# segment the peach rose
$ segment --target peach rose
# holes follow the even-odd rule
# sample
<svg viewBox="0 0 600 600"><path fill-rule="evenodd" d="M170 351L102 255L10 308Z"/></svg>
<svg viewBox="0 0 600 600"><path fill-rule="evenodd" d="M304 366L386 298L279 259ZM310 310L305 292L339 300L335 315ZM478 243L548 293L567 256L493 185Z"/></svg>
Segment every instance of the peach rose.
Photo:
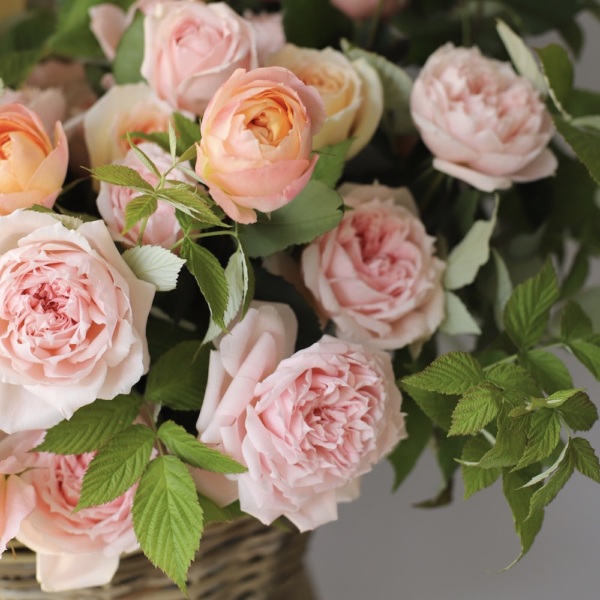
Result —
<svg viewBox="0 0 600 600"><path fill-rule="evenodd" d="M0 96L0 105L15 103L21 104L25 106L37 115L43 124L47 134L52 135L57 121L64 122L66 115L66 100L62 91L57 87L44 89L29 86L25 86L17 90L5 88Z"/></svg>
<svg viewBox="0 0 600 600"><path fill-rule="evenodd" d="M332 4L351 18L356 19L365 19L375 14L378 9L379 4L381 0L331 0ZM408 2L408 0L383 0L383 16L388 17L402 9Z"/></svg>
<svg viewBox="0 0 600 600"><path fill-rule="evenodd" d="M125 133L137 131L147 133L167 131L171 113L169 105L158 99L149 87L143 83L114 86L87 111L84 120L84 134L92 167L113 162L124 157L130 149Z"/></svg>
<svg viewBox="0 0 600 600"><path fill-rule="evenodd" d="M405 436L404 416L400 411L402 397L395 384L390 358L387 354L326 336L310 347L291 354L297 325L289 307L281 305L263 305L258 308L251 308L244 319L234 327L211 355L207 388L197 425L201 440L229 454L248 467L247 473L228 479L214 475L198 474L197 480L202 490L209 495L219 492L218 501L227 502L239 497L241 509L267 524L282 516L288 517L302 532L337 518L337 502L355 499L359 490L359 477L367 472Z"/></svg>
<svg viewBox="0 0 600 600"><path fill-rule="evenodd" d="M141 73L160 98L166 100L172 107L202 115L209 101L219 86L224 83L237 68L252 69L257 67L256 36L254 27L223 2L207 4L190 0L161 2L144 21L145 43Z"/></svg>
<svg viewBox="0 0 600 600"><path fill-rule="evenodd" d="M477 48L456 48L451 44L446 44L430 56L414 84L410 102L412 116L424 142L436 158L432 164L436 169L466 182L480 190L488 192L498 189L507 189L515 182L533 181L554 174L558 163L554 154L546 147L554 133L552 120L538 93L528 80L516 74L510 64L484 57Z"/></svg>
<svg viewBox="0 0 600 600"><path fill-rule="evenodd" d="M138 197L140 193L125 187L101 182L97 202L98 209L114 240L122 242L129 246L137 245L141 225L137 225L122 235L125 224L125 211L127 206L134 198ZM183 235L175 214L175 208L166 202L158 201L158 210L150 216L146 224L142 238L141 243L145 245L159 245L168 249L180 239ZM155 144L149 143L141 143L138 147L147 154L161 172L165 172L173 165L170 155ZM145 166L131 148L123 160L114 162L134 169L147 181L153 186L158 183L158 177ZM190 184L195 183L177 168L169 172L169 179Z"/></svg>
<svg viewBox="0 0 600 600"><path fill-rule="evenodd" d="M146 323L155 291L154 286L136 278L118 252L103 221L69 224L69 229L52 215L30 211L18 211L0 219L0 430L10 433L30 429L47 428L70 416L79 408L99 398L109 400L120 394L129 392L147 370L149 361L145 332Z"/></svg>
<svg viewBox="0 0 600 600"><path fill-rule="evenodd" d="M44 432L39 430L14 434L5 438L0 444L0 459L8 457L19 465L23 472L20 477L32 495L33 507L21 522L16 538L36 553L36 575L44 592L57 592L106 584L111 580L118 566L120 553L136 551L139 547L133 529L131 510L135 486L113 501L103 505L73 512L80 497L83 476L94 454L72 455L63 456L46 453L33 453L29 451L43 441Z"/></svg>
<svg viewBox="0 0 600 600"><path fill-rule="evenodd" d="M346 212L341 223L333 230L318 238L305 248L301 258L304 283L314 296L322 313L335 322L337 335L341 338L369 344L380 349L398 349L414 342L426 340L433 334L444 318L444 297L442 280L445 264L434 256L434 238L428 236L422 223L416 215L412 198L406 188L394 189L379 185L362 185L346 184L338 190L351 210Z"/></svg>
<svg viewBox="0 0 600 600"><path fill-rule="evenodd" d="M40 118L33 111L18 103L0 105L0 215L6 215L19 208L42 205L48 208L52 207L61 189L66 174L68 162L68 144L61 124L57 122L54 128L54 145L51 141Z"/></svg>
<svg viewBox="0 0 600 600"><path fill-rule="evenodd" d="M300 192L310 179L317 157L311 157L312 138L321 128L325 115L322 102L316 90L306 85L288 70L280 67L268 67L246 72L242 69L236 71L216 93L208 106L201 123L201 141L199 145L196 172L208 187L213 198L232 219L241 223L252 223L256 221L256 210L268 213L287 204Z"/></svg>
<svg viewBox="0 0 600 600"><path fill-rule="evenodd" d="M289 69L305 83L316 88L322 98L327 116L323 127L313 140L313 150L344 141L351 137L355 138L347 154L348 159L356 155L370 140L376 131L383 112L383 87L375 70L363 59L350 61L340 52L330 48L319 50L303 48L288 43L283 49L269 57L268 64L281 66Z"/></svg>

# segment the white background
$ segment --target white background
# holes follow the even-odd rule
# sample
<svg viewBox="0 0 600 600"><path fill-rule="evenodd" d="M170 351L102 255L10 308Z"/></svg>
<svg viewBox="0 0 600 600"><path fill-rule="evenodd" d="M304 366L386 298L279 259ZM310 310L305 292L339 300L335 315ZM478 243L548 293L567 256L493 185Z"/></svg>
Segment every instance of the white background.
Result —
<svg viewBox="0 0 600 600"><path fill-rule="evenodd" d="M508 573L496 573L518 555L519 545L510 513L498 482L492 487L464 501L458 476L454 502L449 507L425 510L412 507L412 503L433 497L439 489L440 480L432 453L428 450L411 475L396 493L390 493L394 474L385 462L363 479L361 497L352 504L340 506L339 521L320 527L313 535L308 560L317 600L600 600L600 487L577 472L546 511L546 520L529 554ZM575 80L578 86L599 90L598 72L600 64L600 24L585 18L586 48ZM600 384L575 364L572 370L577 387L587 387L593 400L599 401ZM600 425L596 425L592 431L584 434L595 448L600 448ZM600 269L596 269L593 279L600 283Z"/></svg>

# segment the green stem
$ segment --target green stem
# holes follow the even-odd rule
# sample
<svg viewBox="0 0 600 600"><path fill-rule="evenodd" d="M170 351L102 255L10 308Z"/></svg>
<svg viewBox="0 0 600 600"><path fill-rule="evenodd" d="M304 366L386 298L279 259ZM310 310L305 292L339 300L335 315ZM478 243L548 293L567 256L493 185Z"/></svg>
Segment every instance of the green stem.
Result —
<svg viewBox="0 0 600 600"><path fill-rule="evenodd" d="M366 45L366 49L372 49L373 44L374 44L377 32L383 11L384 0L379 0L375 11L372 16L370 23L369 28Z"/></svg>

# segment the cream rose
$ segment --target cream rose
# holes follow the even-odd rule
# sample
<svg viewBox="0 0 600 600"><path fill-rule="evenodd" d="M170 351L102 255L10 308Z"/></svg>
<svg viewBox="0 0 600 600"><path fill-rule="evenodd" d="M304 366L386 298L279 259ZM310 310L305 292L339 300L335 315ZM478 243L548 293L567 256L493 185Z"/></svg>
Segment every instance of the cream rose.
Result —
<svg viewBox="0 0 600 600"><path fill-rule="evenodd" d="M366 343L381 349L398 349L412 343L429 339L444 318L444 296L441 282L445 264L434 256L434 238L430 237L415 212L414 203L407 188L393 189L378 185L362 185L346 184L338 190L351 210L346 212L341 223L333 230L325 234L306 247L301 258L304 283L314 296L323 315L333 320L337 335L344 339Z"/></svg>
<svg viewBox="0 0 600 600"><path fill-rule="evenodd" d="M124 234L122 232L125 225L125 213L127 205L141 194L129 188L101 182L100 189L97 199L97 207L114 240L122 242L130 246L137 245L140 229L139 223ZM147 220L141 242L145 245L158 245L170 249L183 235L179 224L176 218L174 206L159 200L157 210ZM162 173L166 172L172 165L171 156L153 143L142 143L137 146L150 158ZM135 170L149 183L154 186L158 183L158 177L141 162L132 148L123 159L114 163L127 166ZM168 179L190 184L195 183L180 170L174 169L169 174Z"/></svg>
<svg viewBox="0 0 600 600"><path fill-rule="evenodd" d="M554 133L552 120L538 93L527 79L516 74L510 64L484 57L477 48L456 48L451 44L446 44L429 57L414 85L411 97L411 114L423 140L435 157L433 165L437 170L462 180L483 191L509 188L513 182L526 182L553 175L558 164L556 158L547 146Z"/></svg>
<svg viewBox="0 0 600 600"><path fill-rule="evenodd" d="M223 2L207 4L190 0L161 2L144 21L144 56L141 72L157 95L175 108L201 115L218 87L238 68L251 69L258 67L256 49L256 35L254 27Z"/></svg>
<svg viewBox="0 0 600 600"><path fill-rule="evenodd" d="M307 86L288 70L280 67L268 67L246 72L242 69L236 71L216 93L208 106L201 123L201 141L199 145L196 172L208 187L213 198L232 219L241 223L252 223L256 221L256 210L268 213L287 204L300 192L310 179L317 157L311 157L312 138L321 128L325 115L320 97L314 88Z"/></svg>
<svg viewBox="0 0 600 600"><path fill-rule="evenodd" d="M54 145L50 140L43 123L36 113L19 103L0 104L0 215L6 215L17 209L34 205L42 205L48 208L52 207L61 189L66 174L68 162L68 144L61 124L57 121L54 126Z"/></svg>
<svg viewBox="0 0 600 600"><path fill-rule="evenodd" d="M248 467L248 472L228 480L221 476L221 487L217 475L196 475L202 490L209 495L220 492L218 500L225 503L239 497L241 509L269 524L280 516L288 517L302 532L337 518L337 503L355 498L359 490L359 477L368 471L406 435L400 393L395 385L390 358L388 354L326 336L310 347L291 354L297 325L288 306L264 305L249 310L245 318L226 335L211 356L207 389L197 425L201 440L229 454Z"/></svg>
<svg viewBox="0 0 600 600"><path fill-rule="evenodd" d="M137 279L119 254L104 223L97 221L80 224L76 229L68 228L51 215L30 211L18 211L0 220L0 430L10 433L21 430L47 428L70 416L79 408L99 398L109 400L122 393L128 393L147 370L149 361L145 336L145 327L155 290L152 285Z"/></svg>
<svg viewBox="0 0 600 600"><path fill-rule="evenodd" d="M288 43L283 49L269 57L268 64L281 66L290 70L305 83L317 89L323 101L327 116L323 127L313 140L313 150L344 141L351 137L355 138L347 153L347 158L352 158L368 143L376 131L383 112L383 88L377 73L363 58L351 62L342 53L330 48L319 50L298 47Z"/></svg>

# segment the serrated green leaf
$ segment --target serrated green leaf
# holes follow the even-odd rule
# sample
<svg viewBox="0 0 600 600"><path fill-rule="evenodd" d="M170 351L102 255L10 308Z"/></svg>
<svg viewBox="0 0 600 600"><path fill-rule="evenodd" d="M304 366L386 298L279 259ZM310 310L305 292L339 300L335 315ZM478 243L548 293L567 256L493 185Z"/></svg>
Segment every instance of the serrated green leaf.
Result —
<svg viewBox="0 0 600 600"><path fill-rule="evenodd" d="M559 408L561 415L569 427L576 431L589 431L598 419L598 410L595 404L590 399L586 393L578 392L563 403Z"/></svg>
<svg viewBox="0 0 600 600"><path fill-rule="evenodd" d="M195 279L209 307L212 320L222 329L226 329L224 319L228 304L229 296L229 289L225 271L215 256L208 250L186 237L182 245L181 254L186 261L186 266Z"/></svg>
<svg viewBox="0 0 600 600"><path fill-rule="evenodd" d="M316 152L319 156L311 178L321 182L334 189L341 176L345 165L347 152L351 145L353 140L349 139L337 144L323 147Z"/></svg>
<svg viewBox="0 0 600 600"><path fill-rule="evenodd" d="M444 287L448 290L455 290L463 287L473 282L481 266L488 262L490 251L490 240L495 226L498 207L497 197L493 213L489 221L476 221L461 242L455 246L448 257L444 274Z"/></svg>
<svg viewBox="0 0 600 600"><path fill-rule="evenodd" d="M584 393L582 394L586 395L582 389L568 389L564 390L560 390L553 393L544 400L545 406L552 408L557 408L563 405L564 403L578 395Z"/></svg>
<svg viewBox="0 0 600 600"><path fill-rule="evenodd" d="M44 441L34 450L38 452L50 452L63 455L76 454L82 454L95 451L115 435L129 426L138 415L142 400L140 396L136 394L120 395L109 401L105 400L98 400L77 410L69 420L64 420L55 426L47 430Z"/></svg>
<svg viewBox="0 0 600 600"><path fill-rule="evenodd" d="M513 287L510 275L504 259L496 250L492 248L491 252L493 259L496 272L496 293L494 301L494 315L496 323L500 331L504 330L503 314L506 303L513 291Z"/></svg>
<svg viewBox="0 0 600 600"><path fill-rule="evenodd" d="M559 414L553 410L544 408L537 411L531 416L528 437L528 442L524 452L513 470L518 470L549 457L560 442L561 423Z"/></svg>
<svg viewBox="0 0 600 600"><path fill-rule="evenodd" d="M406 414L406 427L408 436L400 442L388 457L388 459L393 466L395 477L394 479L393 490L397 489L410 473L416 464L432 435L432 423L422 411L410 396L405 396L402 405L402 409Z"/></svg>
<svg viewBox="0 0 600 600"><path fill-rule="evenodd" d="M136 424L128 427L118 433L102 446L90 463L83 479L81 494L76 509L80 510L89 507L103 504L111 501L122 495L138 481L147 465L150 458L156 437L155 432L143 425Z"/></svg>
<svg viewBox="0 0 600 600"><path fill-rule="evenodd" d="M562 312L561 318L560 335L563 340L585 339L592 335L593 331L593 326L590 319L576 302L569 301L565 306Z"/></svg>
<svg viewBox="0 0 600 600"><path fill-rule="evenodd" d="M125 226L122 233L125 233L133 228L138 222L151 216L158 209L158 202L155 195L146 194L142 194L128 202L125 208Z"/></svg>
<svg viewBox="0 0 600 600"><path fill-rule="evenodd" d="M92 169L92 175L97 179L114 185L123 186L136 189L152 191L153 187L135 170L124 165L112 164L108 164L98 166Z"/></svg>
<svg viewBox="0 0 600 600"><path fill-rule="evenodd" d="M500 468L493 468L485 469L475 465L461 464L461 468L464 485L464 499L468 498L477 492L490 486L499 478L502 472ZM477 463L491 448L489 443L482 434L470 439L466 442L462 452L461 461L468 463Z"/></svg>
<svg viewBox="0 0 600 600"><path fill-rule="evenodd" d="M181 342L163 354L150 369L146 386L145 397L150 401L168 406L176 410L192 410L196 411L200 408L207 382L210 347L202 345L199 340Z"/></svg>
<svg viewBox="0 0 600 600"><path fill-rule="evenodd" d="M503 390L512 392L522 396L524 402L528 396L535 396L541 394L541 388L529 374L525 368L513 363L500 363L485 369L486 379Z"/></svg>
<svg viewBox="0 0 600 600"><path fill-rule="evenodd" d="M438 464L444 485L448 484L453 481L453 476L460 466L458 462L462 454L464 446L468 439L466 436L447 436L445 433L438 430L434 430L434 446L437 464Z"/></svg>
<svg viewBox="0 0 600 600"><path fill-rule="evenodd" d="M129 131L129 133L132 139L149 141L154 143L167 152L169 152L169 135L165 132L149 132L135 131Z"/></svg>
<svg viewBox="0 0 600 600"><path fill-rule="evenodd" d="M584 340L570 340L568 343L568 347L579 361L593 374L596 379L600 381L600 346Z"/></svg>
<svg viewBox="0 0 600 600"><path fill-rule="evenodd" d="M446 431L450 428L451 422L451 417L459 398L428 391L412 386L404 381L399 382L402 389L410 395L415 401L421 410L437 425Z"/></svg>
<svg viewBox="0 0 600 600"><path fill-rule="evenodd" d="M7 87L18 88L21 86L35 66L41 59L42 53L40 49L16 51L8 53L0 53L0 78Z"/></svg>
<svg viewBox="0 0 600 600"><path fill-rule="evenodd" d="M246 513L243 513L239 507L239 500L233 503L224 507L220 507L213 501L202 494L198 494L199 502L203 512L204 525L208 525L212 523L217 523L230 522L238 518L246 516Z"/></svg>
<svg viewBox="0 0 600 600"><path fill-rule="evenodd" d="M185 184L177 184L166 188L161 189L158 193L161 199L173 205L179 210L197 219L206 224L225 227L225 223L215 214L207 204L205 199L200 195L198 190Z"/></svg>
<svg viewBox="0 0 600 600"><path fill-rule="evenodd" d="M530 414L512 417L508 415L509 409L504 407L500 412L497 422L498 426L498 430L494 446L483 456L478 465L483 468L506 467L511 467L516 464L524 452L527 442L527 433L529 426Z"/></svg>
<svg viewBox="0 0 600 600"><path fill-rule="evenodd" d="M558 116L553 119L557 130L576 155L579 160L584 164L595 183L600 185L600 132L589 129L580 129Z"/></svg>
<svg viewBox="0 0 600 600"><path fill-rule="evenodd" d="M575 437L570 442L570 452L572 453L575 467L582 474L600 484L600 463L595 453L588 440L579 437Z"/></svg>
<svg viewBox="0 0 600 600"><path fill-rule="evenodd" d="M115 81L120 85L125 84L136 83L143 80L141 73L141 66L143 61L144 51L144 14L138 10L135 14L132 22L120 38L112 68Z"/></svg>
<svg viewBox="0 0 600 600"><path fill-rule="evenodd" d="M341 210L342 200L338 194L322 182L316 181L310 181L304 189L287 205L271 213L270 216L259 214L257 222L251 225L239 225L239 238L247 255L251 257L260 257L270 255L291 245L308 243L320 235L334 228L340 222L343 215Z"/></svg>
<svg viewBox="0 0 600 600"><path fill-rule="evenodd" d="M401 382L424 390L450 395L461 394L480 383L484 380L484 372L475 357L466 352L455 351L445 354L437 358L422 371L404 378Z"/></svg>
<svg viewBox="0 0 600 600"><path fill-rule="evenodd" d="M498 388L488 382L484 382L467 390L463 396L459 401L452 415L452 424L447 435L474 435L492 420L496 417L500 409L500 396Z"/></svg>
<svg viewBox="0 0 600 600"><path fill-rule="evenodd" d="M556 459L554 463L553 463L543 471L530 478L524 485L523 487L530 487L539 485L543 481L547 479L553 475L564 461L568 451L568 444L565 444Z"/></svg>
<svg viewBox="0 0 600 600"><path fill-rule="evenodd" d="M572 388L573 384L571 376L567 368L559 358L545 350L535 349L522 354L519 359L543 389L548 393L552 393L559 390L567 388Z"/></svg>
<svg viewBox="0 0 600 600"><path fill-rule="evenodd" d="M506 498L511 509L516 532L520 539L521 545L521 551L517 558L507 567L503 570L508 570L524 556L525 556L531 547L542 525L544 514L543 510L536 510L530 513L530 506L531 500L536 488L522 486L532 474L526 470L515 472L509 472L505 471L503 474L503 491Z"/></svg>
<svg viewBox="0 0 600 600"><path fill-rule="evenodd" d="M568 298L580 290L587 279L589 272L589 257L588 250L582 246L578 251L574 258L570 269L561 286L561 298ZM599 127L600 125L600 115L599 118Z"/></svg>
<svg viewBox="0 0 600 600"><path fill-rule="evenodd" d="M144 553L151 563L166 573L178 586L185 595L187 571L198 549L203 528L203 515L193 479L184 463L174 456L159 456L152 461L142 476L134 498L133 511L133 523L136 536Z"/></svg>
<svg viewBox="0 0 600 600"><path fill-rule="evenodd" d="M566 51L560 46L556 44L551 44L543 48L536 50L541 62L549 94L558 110L564 115L568 114L564 106L566 106L573 86L574 74L573 66Z"/></svg>
<svg viewBox="0 0 600 600"><path fill-rule="evenodd" d="M179 112L175 112L172 116L175 128L179 136L177 140L177 151L179 155L182 155L192 147L195 151L195 144L200 142L201 137L200 126L195 121L188 118ZM182 156L182 160L189 160L194 157L186 158Z"/></svg>
<svg viewBox="0 0 600 600"><path fill-rule="evenodd" d="M516 287L505 307L504 316L506 331L517 346L526 349L538 343L548 324L550 308L559 298L558 284L554 268L548 259L538 274Z"/></svg>
<svg viewBox="0 0 600 600"><path fill-rule="evenodd" d="M160 178L161 174L157 167L147 154L138 146L135 143L134 145L131 133L127 132L126 136L129 144L131 148L137 157L144 166L155 175Z"/></svg>
<svg viewBox="0 0 600 600"><path fill-rule="evenodd" d="M481 333L479 326L469 312L467 308L457 295L451 292L444 292L445 304L445 316L444 320L440 326L440 331L450 335L473 334L477 335Z"/></svg>
<svg viewBox="0 0 600 600"><path fill-rule="evenodd" d="M530 50L519 36L502 20L498 20L496 28L513 63L520 74L527 78L544 97L547 92L545 80Z"/></svg>
<svg viewBox="0 0 600 600"><path fill-rule="evenodd" d="M158 291L169 291L176 288L178 275L185 261L166 249L158 246L139 246L126 250L122 255L122 257L135 274L137 278L150 283L154 285Z"/></svg>
<svg viewBox="0 0 600 600"><path fill-rule="evenodd" d="M197 468L221 474L237 474L246 472L247 468L228 456L201 443L197 438L190 434L181 426L170 420L164 422L159 428L157 433L159 438L169 449L173 453L185 463Z"/></svg>

